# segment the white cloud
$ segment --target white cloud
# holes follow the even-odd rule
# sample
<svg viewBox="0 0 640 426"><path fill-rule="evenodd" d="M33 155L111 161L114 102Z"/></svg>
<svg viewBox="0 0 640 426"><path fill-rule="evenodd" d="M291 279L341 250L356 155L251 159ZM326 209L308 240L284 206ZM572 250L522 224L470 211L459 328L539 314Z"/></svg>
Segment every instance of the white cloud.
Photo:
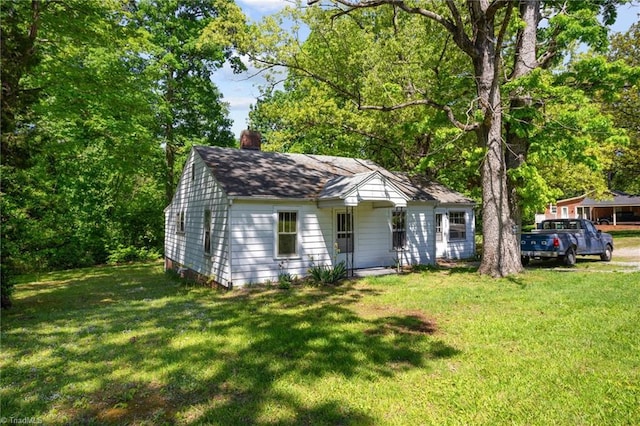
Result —
<svg viewBox="0 0 640 426"><path fill-rule="evenodd" d="M224 97L223 100L225 102L229 105L229 109L232 110L245 109L249 109L250 105L256 103L256 98L252 96L230 96L228 97Z"/></svg>

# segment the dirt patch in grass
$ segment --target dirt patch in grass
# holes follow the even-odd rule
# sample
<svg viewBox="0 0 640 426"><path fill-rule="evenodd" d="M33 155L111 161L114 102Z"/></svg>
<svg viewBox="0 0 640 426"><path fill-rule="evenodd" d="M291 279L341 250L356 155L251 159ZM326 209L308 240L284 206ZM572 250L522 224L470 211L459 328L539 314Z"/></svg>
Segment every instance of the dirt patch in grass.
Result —
<svg viewBox="0 0 640 426"><path fill-rule="evenodd" d="M399 334L424 335L432 335L436 333L437 329L435 321L427 319L423 314L419 313L410 315L383 317L375 321L374 327L365 330L365 334L374 335Z"/></svg>
<svg viewBox="0 0 640 426"><path fill-rule="evenodd" d="M97 421L101 424L117 425L128 424L136 424L142 421L150 420L156 423L162 424L170 422L175 413L170 400L166 398L161 385L156 383L147 384L139 383L125 383L106 387L88 397L73 401L72 406L60 407L60 412L65 414L70 423L80 423Z"/></svg>
<svg viewBox="0 0 640 426"><path fill-rule="evenodd" d="M371 335L384 335L393 333L400 334L423 335L432 335L439 331L435 319L430 318L421 311L415 310L405 310L394 308L387 306L358 304L354 308L355 312L362 317L372 319L373 327L366 329L365 333Z"/></svg>

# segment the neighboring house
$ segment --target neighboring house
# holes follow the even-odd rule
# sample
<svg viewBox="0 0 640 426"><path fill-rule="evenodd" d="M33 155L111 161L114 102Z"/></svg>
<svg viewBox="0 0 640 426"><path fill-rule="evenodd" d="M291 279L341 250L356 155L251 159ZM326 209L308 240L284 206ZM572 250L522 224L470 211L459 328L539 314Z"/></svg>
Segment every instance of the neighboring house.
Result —
<svg viewBox="0 0 640 426"><path fill-rule="evenodd" d="M370 161L339 157L265 152L257 150L197 146L193 148L187 160L172 202L165 210L165 265L167 269L185 268L226 287L276 280L281 272L303 277L311 265L333 265L344 260L350 272L355 269L396 265L433 264L437 256L456 258L473 257L475 250L475 222L473 201L439 184L388 171Z"/></svg>
<svg viewBox="0 0 640 426"><path fill-rule="evenodd" d="M611 191L610 195L607 199L597 200L589 197L588 194L582 196L562 200L558 200L556 204L552 204L547 207L544 215L538 215L536 222L546 219L567 218L571 219L576 218L581 218L590 220L596 223L604 223L614 225L624 222L633 221L640 221L640 196L635 196L616 191Z"/></svg>

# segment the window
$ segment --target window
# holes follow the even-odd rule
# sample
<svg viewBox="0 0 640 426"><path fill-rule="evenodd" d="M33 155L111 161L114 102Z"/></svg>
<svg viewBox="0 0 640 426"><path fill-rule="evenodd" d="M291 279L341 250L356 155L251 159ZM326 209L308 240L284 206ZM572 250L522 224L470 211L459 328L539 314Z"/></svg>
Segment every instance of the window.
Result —
<svg viewBox="0 0 640 426"><path fill-rule="evenodd" d="M442 221L442 214L436 214L436 241L443 241Z"/></svg>
<svg viewBox="0 0 640 426"><path fill-rule="evenodd" d="M393 249L400 249L405 247L406 243L406 210L402 208L396 208L392 213L392 237Z"/></svg>
<svg viewBox="0 0 640 426"><path fill-rule="evenodd" d="M176 214L176 232L180 233L184 233L185 231L185 214L184 210L183 210Z"/></svg>
<svg viewBox="0 0 640 426"><path fill-rule="evenodd" d="M195 181L195 163L192 163L191 166L191 180L194 181Z"/></svg>
<svg viewBox="0 0 640 426"><path fill-rule="evenodd" d="M465 212L449 212L449 240L457 240L466 239L466 227Z"/></svg>
<svg viewBox="0 0 640 426"><path fill-rule="evenodd" d="M579 218L590 220L590 211L588 207L577 207L577 211L578 217Z"/></svg>
<svg viewBox="0 0 640 426"><path fill-rule="evenodd" d="M562 207L561 208L561 218L569 218L569 208L564 206Z"/></svg>
<svg viewBox="0 0 640 426"><path fill-rule="evenodd" d="M550 205L550 213L555 215L556 213L557 215L557 206L555 205Z"/></svg>
<svg viewBox="0 0 640 426"><path fill-rule="evenodd" d="M337 247L340 253L349 253L353 252L354 243L353 240L353 219L351 213L339 212L336 216L336 239Z"/></svg>
<svg viewBox="0 0 640 426"><path fill-rule="evenodd" d="M203 229L204 233L203 244L204 244L203 249L205 254L211 254L211 211L207 209L204 212L204 216Z"/></svg>
<svg viewBox="0 0 640 426"><path fill-rule="evenodd" d="M277 252L277 256L291 256L297 254L297 212L288 211L278 212Z"/></svg>

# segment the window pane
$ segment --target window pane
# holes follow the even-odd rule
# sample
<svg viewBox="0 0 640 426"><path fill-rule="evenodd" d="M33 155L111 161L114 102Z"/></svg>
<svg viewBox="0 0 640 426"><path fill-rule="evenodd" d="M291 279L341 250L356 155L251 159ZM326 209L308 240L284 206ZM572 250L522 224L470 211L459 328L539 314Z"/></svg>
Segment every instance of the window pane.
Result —
<svg viewBox="0 0 640 426"><path fill-rule="evenodd" d="M277 256L286 255L293 255L297 253L297 212L278 212L278 240Z"/></svg>
<svg viewBox="0 0 640 426"><path fill-rule="evenodd" d="M465 216L464 212L451 212L449 215L449 239L466 239L466 225Z"/></svg>
<svg viewBox="0 0 640 426"><path fill-rule="evenodd" d="M349 253L353 252L354 243L353 239L352 224L352 215L348 213L337 213L336 218L336 239L337 247L340 253Z"/></svg>
<svg viewBox="0 0 640 426"><path fill-rule="evenodd" d="M340 253L349 253L353 252L353 250L354 242L352 237L347 237L350 234L346 234L344 235L348 235L344 237L338 237L336 241L337 245L337 247Z"/></svg>
<svg viewBox="0 0 640 426"><path fill-rule="evenodd" d="M211 217L211 211L207 209L204 211L203 226L203 232L204 236L203 243L203 248L205 253L208 254L210 253L210 248L211 244L210 239Z"/></svg>
<svg viewBox="0 0 640 426"><path fill-rule="evenodd" d="M404 247L406 243L405 221L406 213L405 211L394 211L392 215L392 240L393 248L396 249Z"/></svg>
<svg viewBox="0 0 640 426"><path fill-rule="evenodd" d="M205 231L204 240L204 252L208 254L209 253L210 253L211 242L210 241L210 233L209 231Z"/></svg>
<svg viewBox="0 0 640 426"><path fill-rule="evenodd" d="M278 242L278 255L287 255L296 254L296 234L280 234Z"/></svg>
<svg viewBox="0 0 640 426"><path fill-rule="evenodd" d="M441 241L443 240L442 227L442 214L436 214L436 241Z"/></svg>

